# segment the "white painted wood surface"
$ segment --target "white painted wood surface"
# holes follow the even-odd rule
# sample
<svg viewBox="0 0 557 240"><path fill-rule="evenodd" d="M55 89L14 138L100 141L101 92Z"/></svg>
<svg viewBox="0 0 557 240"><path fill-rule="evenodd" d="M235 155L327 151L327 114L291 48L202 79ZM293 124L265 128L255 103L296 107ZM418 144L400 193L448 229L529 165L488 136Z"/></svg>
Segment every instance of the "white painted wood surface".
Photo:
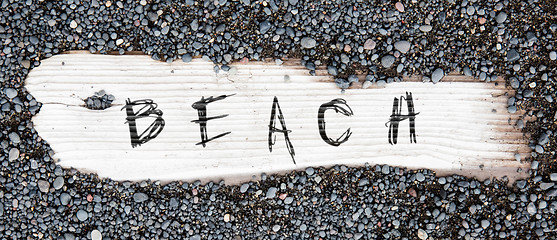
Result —
<svg viewBox="0 0 557 240"><path fill-rule="evenodd" d="M121 56L74 53L57 55L41 62L41 66L33 70L26 81L26 88L44 105L33 121L39 135L50 144L63 167L72 167L118 180L220 180L248 179L263 172L270 173L282 172L314 166L385 164L415 168L426 168L449 173L457 173L480 177L499 176L518 177L517 168L529 168L529 163L515 161L515 154L527 155L529 150L521 133L513 126L517 118L506 111L507 89L492 83L474 82L469 79L450 76L454 81L435 84L416 82L392 83L383 88L349 89L342 93L321 69L316 76L310 76L303 67L262 63L234 64L235 74L214 72L213 64L197 59L188 64L178 61L170 64L152 60L146 56L131 55ZM152 99L164 113L165 128L155 139L132 149L125 111L120 111L128 98L132 100ZM406 92L413 93L416 112L420 112L416 119L417 143L410 143L408 120L400 122L398 145L388 144L386 123L391 115L394 97L399 97ZM327 133L334 139L350 127L353 133L347 142L337 147L328 145L320 138L317 121L317 112L320 105L336 98L344 98L355 114L349 118L330 110L326 112ZM224 94L237 94L209 104L207 116L230 114L226 117L208 122L208 137L231 130L229 135L209 142L205 148L195 144L200 141L199 125L190 121L197 119L197 111L190 106L202 97L218 96ZM296 155L294 164L287 150L282 134L278 134L273 150L269 152L267 143L269 119L274 95L278 98ZM85 108L83 100L101 89L116 97L112 107L105 110L90 110ZM141 132L145 124L138 127ZM403 113L407 112L404 102Z"/></svg>

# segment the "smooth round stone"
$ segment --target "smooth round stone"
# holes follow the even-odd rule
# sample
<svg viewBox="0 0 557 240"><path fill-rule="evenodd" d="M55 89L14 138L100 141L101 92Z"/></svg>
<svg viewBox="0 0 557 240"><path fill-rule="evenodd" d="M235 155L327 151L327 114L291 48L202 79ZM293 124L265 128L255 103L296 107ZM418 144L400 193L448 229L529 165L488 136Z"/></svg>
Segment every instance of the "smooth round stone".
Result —
<svg viewBox="0 0 557 240"><path fill-rule="evenodd" d="M500 12L496 17L496 19L497 23L501 23L505 22L505 21L507 18L507 14L504 12Z"/></svg>
<svg viewBox="0 0 557 240"><path fill-rule="evenodd" d="M46 193L49 191L50 185L48 181L43 180L39 180L38 183L37 182L40 191Z"/></svg>
<svg viewBox="0 0 557 240"><path fill-rule="evenodd" d="M78 220L82 221L86 221L88 217L88 213L84 210L79 210L76 215L78 219Z"/></svg>
<svg viewBox="0 0 557 240"><path fill-rule="evenodd" d="M422 229L419 229L417 233L417 235L419 239L424 240L428 238L428 235L426 231Z"/></svg>
<svg viewBox="0 0 557 240"><path fill-rule="evenodd" d="M261 34L265 34L271 27L271 23L268 21L264 21L259 24L260 29L259 29Z"/></svg>
<svg viewBox="0 0 557 240"><path fill-rule="evenodd" d="M10 99L12 99L16 97L17 95L17 90L13 88L7 88L5 89L4 90L4 94Z"/></svg>
<svg viewBox="0 0 557 240"><path fill-rule="evenodd" d="M62 205L68 205L71 200L71 196L70 195L66 193L62 193L60 196L60 201Z"/></svg>
<svg viewBox="0 0 557 240"><path fill-rule="evenodd" d="M336 67L334 66L327 66L327 69L329 74L334 76L338 75L338 71Z"/></svg>
<svg viewBox="0 0 557 240"><path fill-rule="evenodd" d="M432 26L430 25L423 25L418 28L423 32L430 32L432 30Z"/></svg>
<svg viewBox="0 0 557 240"><path fill-rule="evenodd" d="M411 46L410 42L406 41L399 41L394 44L394 46L395 48L402 53L407 53L409 50Z"/></svg>
<svg viewBox="0 0 557 240"><path fill-rule="evenodd" d="M508 112L512 114L516 112L517 110L516 106L513 105L508 107Z"/></svg>
<svg viewBox="0 0 557 240"><path fill-rule="evenodd" d="M553 51L549 53L549 56L550 60L556 60L557 58L557 52L555 51Z"/></svg>
<svg viewBox="0 0 557 240"><path fill-rule="evenodd" d="M481 221L481 225L483 229L485 229L490 226L490 222L489 221L484 219L484 220Z"/></svg>
<svg viewBox="0 0 557 240"><path fill-rule="evenodd" d="M308 49L310 48L314 48L316 45L316 40L312 39L314 38L307 37L303 37L300 42L303 49L304 48Z"/></svg>
<svg viewBox="0 0 557 240"><path fill-rule="evenodd" d="M376 42L373 40L371 39L369 39L365 41L363 48L366 50L371 50L375 48L376 46Z"/></svg>
<svg viewBox="0 0 557 240"><path fill-rule="evenodd" d="M530 202L527 207L527 212L531 215L533 215L537 213L537 209L534 203Z"/></svg>
<svg viewBox="0 0 557 240"><path fill-rule="evenodd" d="M421 182L425 180L425 176L421 173L416 173L416 180L417 180Z"/></svg>
<svg viewBox="0 0 557 240"><path fill-rule="evenodd" d="M76 21L74 20L73 19L70 23L70 27L73 29L77 28L78 25Z"/></svg>
<svg viewBox="0 0 557 240"><path fill-rule="evenodd" d="M266 198L274 198L278 189L274 187L271 187L271 189L270 187L266 193Z"/></svg>
<svg viewBox="0 0 557 240"><path fill-rule="evenodd" d="M515 49L511 49L507 54L507 60L508 62L512 62L520 59L520 55L519 54Z"/></svg>
<svg viewBox="0 0 557 240"><path fill-rule="evenodd" d="M306 169L306 174L309 176L313 175L315 171L313 168L310 167Z"/></svg>
<svg viewBox="0 0 557 240"><path fill-rule="evenodd" d="M57 177L53 183L53 187L57 190L62 188L64 184L64 178L59 176L60 177Z"/></svg>
<svg viewBox="0 0 557 240"><path fill-rule="evenodd" d="M373 83L370 81L364 81L363 85L362 86L363 89L366 89L372 86Z"/></svg>
<svg viewBox="0 0 557 240"><path fill-rule="evenodd" d="M182 58L181 56L183 62L186 63L188 63L192 61L192 56L189 54L184 54L186 55L182 55Z"/></svg>
<svg viewBox="0 0 557 240"><path fill-rule="evenodd" d="M395 57L391 55L387 55L385 56L381 59L381 63L383 67L388 68L389 68L393 65L395 61Z"/></svg>
<svg viewBox="0 0 557 240"><path fill-rule="evenodd" d="M344 89L351 87L350 86L350 82L348 80L341 78L337 78L336 80L335 78L335 83L339 88Z"/></svg>
<svg viewBox="0 0 557 240"><path fill-rule="evenodd" d="M286 203L287 205L292 203L294 199L293 197L286 197L284 201L285 205Z"/></svg>
<svg viewBox="0 0 557 240"><path fill-rule="evenodd" d="M241 185L240 190L241 193L245 193L249 188L249 184L248 183L244 183L246 184Z"/></svg>
<svg viewBox="0 0 557 240"><path fill-rule="evenodd" d="M95 229L96 230L91 231L91 239L94 240L102 240L102 236L101 232Z"/></svg>
<svg viewBox="0 0 557 240"><path fill-rule="evenodd" d="M8 156L8 160L11 161L13 161L19 158L20 153L19 149L15 148L11 148L13 149L10 149Z"/></svg>
<svg viewBox="0 0 557 240"><path fill-rule="evenodd" d="M475 8L473 6L469 6L467 9L467 14L470 16L474 15L475 11Z"/></svg>
<svg viewBox="0 0 557 240"><path fill-rule="evenodd" d="M144 193L134 193L133 197L134 201L140 203L138 202L143 202L147 200L148 198L148 196Z"/></svg>
<svg viewBox="0 0 557 240"><path fill-rule="evenodd" d="M439 68L435 70L432 74L431 79L433 83L437 83L444 77L444 73L443 69Z"/></svg>
<svg viewBox="0 0 557 240"><path fill-rule="evenodd" d="M280 225L274 225L272 229L274 232L278 232L280 229L281 228Z"/></svg>
<svg viewBox="0 0 557 240"><path fill-rule="evenodd" d="M510 79L510 84L512 88L517 89L520 85L520 83L518 79L513 77L513 78Z"/></svg>
<svg viewBox="0 0 557 240"><path fill-rule="evenodd" d="M404 6L401 2L397 2L396 4L395 2L395 8L400 12L404 12L405 10Z"/></svg>

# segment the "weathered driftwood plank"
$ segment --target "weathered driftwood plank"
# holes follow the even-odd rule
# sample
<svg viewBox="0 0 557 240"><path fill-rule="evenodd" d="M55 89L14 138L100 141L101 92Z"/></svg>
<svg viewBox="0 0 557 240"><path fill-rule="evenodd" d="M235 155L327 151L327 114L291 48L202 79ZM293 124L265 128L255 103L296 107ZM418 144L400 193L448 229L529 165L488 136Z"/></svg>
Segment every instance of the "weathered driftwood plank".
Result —
<svg viewBox="0 0 557 240"><path fill-rule="evenodd" d="M410 81L359 90L358 85L342 93L325 73L318 71L318 76L310 76L303 67L262 63L234 64L232 71L216 74L211 63L198 60L186 64L180 61L171 64L154 61L145 56L116 56L75 53L58 55L43 61L40 66L31 72L26 82L27 89L44 105L33 121L40 135L49 142L62 166L95 172L101 176L121 180L155 179L159 180L228 179L245 179L263 172L272 173L301 169L311 166L385 164L415 168L428 168L446 173L457 173L480 177L499 176L520 177L517 168L528 168L530 164L515 160L516 153L524 157L530 152L521 132L513 127L519 115L510 115L505 108L510 93L502 84L477 82L462 76L447 76L445 81L435 84ZM133 148L126 105L129 98L128 103L149 98L163 114L164 126L156 137ZM101 89L115 96L113 106L104 110L90 110L84 107L84 99ZM194 110L192 103L223 95L228 96L205 104L207 117L226 116L206 121L207 139L230 132L205 144L195 145L201 141L200 124L200 105ZM289 147L282 132L276 131L271 135L276 141L269 152L269 128L273 105L275 114L275 130L284 130L278 115L283 115L291 146ZM135 121L138 133L143 132L159 116L152 111L147 118L139 118ZM389 137L389 125L399 123L397 144L391 144L395 136ZM348 130L350 135L347 141L337 146L333 142ZM400 115L392 115L395 97L400 101ZM410 123L414 117L415 137L411 138ZM134 112L146 105L127 106ZM321 106L327 102L330 109L319 112ZM414 113L407 108L408 101L414 104Z"/></svg>

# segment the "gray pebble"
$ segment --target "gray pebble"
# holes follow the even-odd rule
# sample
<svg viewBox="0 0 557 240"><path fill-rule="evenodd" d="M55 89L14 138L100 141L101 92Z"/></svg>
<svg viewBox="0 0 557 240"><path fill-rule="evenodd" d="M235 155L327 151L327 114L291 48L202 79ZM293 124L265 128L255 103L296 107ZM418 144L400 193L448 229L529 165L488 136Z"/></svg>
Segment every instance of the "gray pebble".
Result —
<svg viewBox="0 0 557 240"><path fill-rule="evenodd" d="M67 205L69 204L71 200L71 196L70 195L66 193L62 193L61 195L60 193L60 201L62 205Z"/></svg>
<svg viewBox="0 0 557 240"><path fill-rule="evenodd" d="M4 94L10 99L12 99L16 97L17 95L18 94L16 89L12 88L5 88L4 90Z"/></svg>
<svg viewBox="0 0 557 240"><path fill-rule="evenodd" d="M550 60L556 60L557 58L557 52L555 51L553 51L549 53L549 56Z"/></svg>
<svg viewBox="0 0 557 240"><path fill-rule="evenodd" d="M366 89L372 86L373 83L370 81L364 81L363 85L362 86L363 89Z"/></svg>
<svg viewBox="0 0 557 240"><path fill-rule="evenodd" d="M38 182L37 183L40 191L46 193L49 191L50 185L48 181L42 180L38 180Z"/></svg>
<svg viewBox="0 0 557 240"><path fill-rule="evenodd" d="M272 228L272 229L274 232L278 232L280 229L281 228L280 225L274 225Z"/></svg>
<svg viewBox="0 0 557 240"><path fill-rule="evenodd" d="M316 45L316 40L312 39L314 38L307 37L303 37L300 42L303 49L304 48L308 49L310 48L314 48Z"/></svg>
<svg viewBox="0 0 557 240"><path fill-rule="evenodd" d="M533 215L537 213L537 209L534 203L532 202L530 202L527 206L527 212L531 215Z"/></svg>
<svg viewBox="0 0 557 240"><path fill-rule="evenodd" d="M508 51L507 56L507 60L508 62L512 62L520 59L520 55L519 54L515 49L512 49Z"/></svg>
<svg viewBox="0 0 557 240"><path fill-rule="evenodd" d="M261 34L265 34L271 27L271 23L268 21L264 21L259 24L259 30Z"/></svg>
<svg viewBox="0 0 557 240"><path fill-rule="evenodd" d="M327 66L328 73L331 75L336 76L338 75L338 71L336 67L334 66Z"/></svg>
<svg viewBox="0 0 557 240"><path fill-rule="evenodd" d="M475 10L474 6L468 6L467 10L467 14L470 16L474 15L475 11Z"/></svg>
<svg viewBox="0 0 557 240"><path fill-rule="evenodd" d="M435 70L432 74L431 78L433 83L437 83L444 77L444 73L443 69L439 68Z"/></svg>
<svg viewBox="0 0 557 240"><path fill-rule="evenodd" d="M61 189L63 187L64 183L64 178L60 176L58 177L57 177L53 183L53 187L57 190Z"/></svg>
<svg viewBox="0 0 557 240"><path fill-rule="evenodd" d="M517 89L520 85L520 83L517 78L513 77L508 80L510 80L510 84L512 88Z"/></svg>
<svg viewBox="0 0 557 240"><path fill-rule="evenodd" d="M242 185L241 184L240 191L242 193L248 192L246 191L249 189L249 185L250 184L246 183Z"/></svg>
<svg viewBox="0 0 557 240"><path fill-rule="evenodd" d="M313 168L309 167L305 169L305 171L308 176L310 176L314 174L315 170Z"/></svg>
<svg viewBox="0 0 557 240"><path fill-rule="evenodd" d="M549 141L549 135L546 133L542 133L538 139L538 144L543 146L546 145Z"/></svg>
<svg viewBox="0 0 557 240"><path fill-rule="evenodd" d="M80 210L82 209L78 210L77 214L76 215L78 219L78 220L82 221L86 221L88 217L88 213L84 210Z"/></svg>
<svg viewBox="0 0 557 240"><path fill-rule="evenodd" d="M416 173L416 180L420 181L421 182L425 180L425 176L421 173L420 172Z"/></svg>
<svg viewBox="0 0 557 240"><path fill-rule="evenodd" d="M540 184L540 188L545 191L546 190L554 186L556 184L552 183L541 182Z"/></svg>
<svg viewBox="0 0 557 240"><path fill-rule="evenodd" d="M390 172L390 167L387 165L383 165L381 169L382 173L385 174L389 174Z"/></svg>
<svg viewBox="0 0 557 240"><path fill-rule="evenodd" d="M557 181L557 173L551 173L550 176L550 180L553 181Z"/></svg>
<svg viewBox="0 0 557 240"><path fill-rule="evenodd" d="M20 142L20 138L18 134L19 133L13 132L11 132L8 136L12 143L17 144L21 143Z"/></svg>
<svg viewBox="0 0 557 240"><path fill-rule="evenodd" d="M407 41L399 41L394 44L394 46L395 48L402 53L407 53L409 50L411 46L411 43Z"/></svg>
<svg viewBox="0 0 557 240"><path fill-rule="evenodd" d="M133 197L134 201L139 203L148 200L148 196L144 193L134 193Z"/></svg>
<svg viewBox="0 0 557 240"><path fill-rule="evenodd" d="M19 149L15 148L11 148L8 155L8 159L9 161L13 161L19 158L20 153Z"/></svg>
<svg viewBox="0 0 557 240"><path fill-rule="evenodd" d="M541 154L544 153L544 148L542 146L538 145L536 145L535 150L536 152Z"/></svg>
<svg viewBox="0 0 557 240"><path fill-rule="evenodd" d="M271 187L271 189L270 187L266 193L266 198L274 198L278 189L274 187Z"/></svg>
<svg viewBox="0 0 557 240"><path fill-rule="evenodd" d="M292 203L294 199L293 197L286 197L284 201L285 205L286 203L287 205Z"/></svg>
<svg viewBox="0 0 557 240"><path fill-rule="evenodd" d="M386 68L390 68L394 63L395 61L395 57L391 55L387 55L383 57L382 56L381 62L382 66Z"/></svg>
<svg viewBox="0 0 557 240"><path fill-rule="evenodd" d="M192 61L192 56L189 54L184 54L186 55L182 55L182 61L186 63L188 63Z"/></svg>
<svg viewBox="0 0 557 240"><path fill-rule="evenodd" d="M507 18L507 14L504 12L500 12L496 17L496 19L497 23L501 23L505 22Z"/></svg>
<svg viewBox="0 0 557 240"><path fill-rule="evenodd" d="M423 25L418 28L423 32L430 32L432 30L432 26L430 25Z"/></svg>
<svg viewBox="0 0 557 240"><path fill-rule="evenodd" d="M485 229L489 227L490 225L490 221L484 219L484 220L481 221L481 225L483 229Z"/></svg>
<svg viewBox="0 0 557 240"><path fill-rule="evenodd" d="M351 83L352 82L350 82L346 79L340 78L336 78L335 81L335 83L339 88L344 89L349 88Z"/></svg>
<svg viewBox="0 0 557 240"><path fill-rule="evenodd" d="M371 50L375 48L376 46L376 42L373 40L371 39L369 39L365 41L363 48L366 50Z"/></svg>
<svg viewBox="0 0 557 240"><path fill-rule="evenodd" d="M507 108L508 112L512 114L516 112L517 110L516 106L512 105L513 106L510 106Z"/></svg>

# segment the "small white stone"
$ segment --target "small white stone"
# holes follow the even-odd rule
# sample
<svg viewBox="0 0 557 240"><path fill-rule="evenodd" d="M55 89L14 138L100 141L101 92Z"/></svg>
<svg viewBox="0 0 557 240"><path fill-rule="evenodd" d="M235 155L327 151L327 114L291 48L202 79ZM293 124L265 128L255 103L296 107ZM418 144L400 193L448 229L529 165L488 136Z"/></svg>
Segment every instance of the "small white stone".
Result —
<svg viewBox="0 0 557 240"><path fill-rule="evenodd" d="M529 85L530 88L535 88L536 86L536 82L531 82Z"/></svg>
<svg viewBox="0 0 557 240"><path fill-rule="evenodd" d="M78 25L76 21L74 20L72 20L70 24L70 27L74 29L77 28Z"/></svg>
<svg viewBox="0 0 557 240"><path fill-rule="evenodd" d="M424 240L428 238L428 235L426 231L421 229L419 229L417 234L419 239Z"/></svg>
<svg viewBox="0 0 557 240"><path fill-rule="evenodd" d="M20 153L19 149L15 148L11 148L13 149L10 149L9 154L8 153L9 157L8 156L9 161L13 161L19 158Z"/></svg>
<svg viewBox="0 0 557 240"><path fill-rule="evenodd" d="M362 86L363 89L366 89L370 87L371 85L372 87L372 82L370 81L364 81L363 85Z"/></svg>
<svg viewBox="0 0 557 240"><path fill-rule="evenodd" d="M550 55L550 60L556 60L557 58L557 52L553 51L551 53L550 51L549 57Z"/></svg>
<svg viewBox="0 0 557 240"><path fill-rule="evenodd" d="M225 222L229 222L230 220L230 214L225 214L223 219L224 221Z"/></svg>
<svg viewBox="0 0 557 240"><path fill-rule="evenodd" d="M144 6L148 3L144 0L141 0L140 3L140 4Z"/></svg>
<svg viewBox="0 0 557 240"><path fill-rule="evenodd" d="M95 231L94 229L91 233L91 239L94 240L102 240L102 236L101 232L95 229Z"/></svg>
<svg viewBox="0 0 557 240"><path fill-rule="evenodd" d="M120 45L125 41L122 39L117 39L116 41L116 45Z"/></svg>

